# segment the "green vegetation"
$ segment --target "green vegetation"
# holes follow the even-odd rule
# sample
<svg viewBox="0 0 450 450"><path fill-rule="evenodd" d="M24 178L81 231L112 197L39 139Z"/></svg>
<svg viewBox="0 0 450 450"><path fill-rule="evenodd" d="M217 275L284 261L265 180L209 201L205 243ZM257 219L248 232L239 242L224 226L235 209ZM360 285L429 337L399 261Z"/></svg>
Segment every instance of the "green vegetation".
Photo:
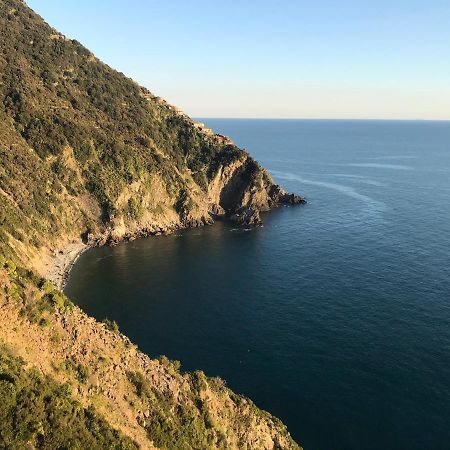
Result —
<svg viewBox="0 0 450 450"><path fill-rule="evenodd" d="M207 387L206 378L203 372L196 372L185 375L194 389L190 390L191 396L183 402L178 402L171 392L163 393L155 388L144 378L140 372L130 372L128 376L143 404L149 407L147 416L142 422L149 436L158 447L164 449L182 450L196 448L226 448L226 439L216 426L207 406L201 399L200 392Z"/></svg>
<svg viewBox="0 0 450 450"><path fill-rule="evenodd" d="M119 327L116 321L106 318L101 322L104 323L107 329L113 332L118 333L119 331Z"/></svg>
<svg viewBox="0 0 450 450"><path fill-rule="evenodd" d="M124 449L137 449L134 443L109 426L105 421L100 418L92 408L84 408L72 398L70 386L66 384L60 385L49 377L43 376L35 370L25 370L23 361L13 357L4 346L0 344L0 447L7 449L34 448L39 449Z"/></svg>
<svg viewBox="0 0 450 450"><path fill-rule="evenodd" d="M20 302L21 306L20 311L22 315L26 316L31 323L37 323L43 327L47 327L51 325L51 315L58 311L63 311L73 306L72 304L64 294L56 290L52 284L48 281L35 276L31 271L19 268L11 261L0 255L0 269L6 269L9 277L6 293L10 298ZM29 285L30 279L38 288L34 291L34 295L23 295Z"/></svg>
<svg viewBox="0 0 450 450"><path fill-rule="evenodd" d="M71 384L61 384L35 370L25 370L21 361L13 357L0 344L0 448L25 448L23 443L30 443L39 449L134 448L134 444L124 438L103 421L96 411L104 413L105 404L97 385L103 374L113 370L122 389L121 393L147 436L158 448L186 450L197 449L230 449L229 432L243 440L237 447L245 448L248 436L240 430L252 429L255 421L266 420L278 435L290 443L287 448L298 449L291 440L283 424L255 406L251 401L230 391L221 378L207 378L203 372L181 373L179 361L172 361L164 356L159 357L153 376L143 375L140 357L138 365L127 364L124 376L119 370L115 352L123 353L127 346L119 335L112 337L114 352L96 346L91 360L85 358L92 349L82 347L65 356L49 354L49 361L55 377L62 378ZM23 322L18 322L17 327L28 327L31 323L42 327L42 343L73 345L73 328L64 329L60 324L73 322L73 316L78 310L47 281L16 265L12 261L0 256L0 301L5 300L22 314ZM71 396L71 392L95 392L90 402L95 408L83 408ZM105 320L106 327L119 334L115 321ZM97 336L99 331L92 333L83 336ZM102 395L111 395L110 390Z"/></svg>
<svg viewBox="0 0 450 450"><path fill-rule="evenodd" d="M189 195L187 180L191 177L201 190L206 190L209 182L220 167L243 156L244 152L233 145L218 140L197 130L190 119L175 112L169 105L156 101L151 93L101 62L76 41L67 39L49 26L20 0L0 0L0 136L0 246L0 252L11 257L14 253L11 238L37 248L52 242L55 236L65 233L82 232L118 216L138 221L144 213L141 199L133 197L121 205L120 196L134 181L145 183L156 175L162 179L175 208L184 220L194 207ZM89 193L96 199L104 214L99 218L83 208L76 199Z"/></svg>
<svg viewBox="0 0 450 450"><path fill-rule="evenodd" d="M67 39L49 26L20 0L0 0L0 299L21 315L16 327L30 326L42 334L42 341L56 348L63 343L72 342L81 328L72 329L69 340L62 322L73 318L78 309L50 283L19 265L28 265L52 251L64 240L103 232L116 219L122 219L125 226L138 222L149 212L156 216L176 212L181 224L187 224L199 211L210 182L223 166L249 156L227 141L197 129L191 120L97 59L77 41ZM88 365L88 352L79 359L75 351L49 361L55 377L70 380L74 393L85 392L97 409L85 408L73 399L70 384L62 384L34 369L26 369L24 364L0 344L0 449L131 449L137 446L115 430L96 413L108 404L99 386L93 386L94 372L111 367L126 391L120 396L134 406L127 413L138 414L138 421L150 440L163 449L229 448L227 432L243 440L246 432L238 421L250 413L262 418L267 416L242 397L232 395L221 380L208 378L201 372L181 375L179 362L160 357L156 377L161 376L159 386L139 371L140 365L124 375L113 353L96 355L96 361ZM248 158L227 208L237 208L243 189L255 187L253 178L261 168ZM112 336L100 328L106 348L110 338L119 349L122 341L117 323L106 318L105 327L117 335ZM217 400L223 395L229 401L216 419L206 398L209 393ZM287 432L282 425L273 432L271 421L268 432L286 438ZM180 388L177 394L171 390L171 382ZM122 348L126 352L131 346L128 341ZM107 414L117 414L113 407Z"/></svg>
<svg viewBox="0 0 450 450"><path fill-rule="evenodd" d="M13 404L4 411L0 410L0 448L4 436L6 446L14 447L18 442L33 441L37 448L58 448L59 442L65 442L68 446L63 448L134 448L130 443L108 428L95 414L91 409L83 409L71 399L69 385L59 385L47 377L42 377L35 371L23 371L20 361L9 357L4 348L0 346L0 400L5 405L10 405L11 401L4 392L11 392L11 398L16 399L19 391L22 399L20 405ZM158 389L140 372L128 372L128 378L143 406L148 409L148 414L140 422L153 442L162 449L181 449L206 448L221 442L223 438L220 430L215 429L209 410L200 398L201 392L207 388L207 379L202 371L184 375L190 387L188 397L183 401L176 399L170 391L163 393ZM0 294L5 293L10 301L16 301L23 315L31 322L44 327L50 326L53 314L57 311L70 312L71 304L64 295L58 292L51 283L33 275L31 271L24 270L0 255ZM72 357L68 357L54 369L83 384L87 384L91 372L89 367L79 363ZM158 360L172 376L179 376L180 363L161 356ZM47 427L57 430L73 420L76 426L69 431L56 436L48 432ZM106 318L103 322L109 330L118 333L118 324ZM19 424L14 419L17 407L29 411L29 415L22 411L19 416L24 420ZM79 445L74 436L92 443L85 447ZM12 417L10 422L1 423L1 417ZM107 447L108 439L115 441L114 446ZM216 448L226 448L226 440ZM5 388L2 384L5 379L10 381ZM107 362L100 356L101 361Z"/></svg>

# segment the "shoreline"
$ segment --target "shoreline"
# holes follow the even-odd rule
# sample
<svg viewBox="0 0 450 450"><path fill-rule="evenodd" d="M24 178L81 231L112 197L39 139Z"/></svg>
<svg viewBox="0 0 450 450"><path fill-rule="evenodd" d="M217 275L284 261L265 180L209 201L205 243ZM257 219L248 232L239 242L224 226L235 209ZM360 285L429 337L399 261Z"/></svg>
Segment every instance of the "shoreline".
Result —
<svg viewBox="0 0 450 450"><path fill-rule="evenodd" d="M53 283L56 288L63 291L67 283L72 268L82 253L92 248L101 246L114 245L124 242L130 242L139 239L161 235L169 235L178 229L194 228L201 224L198 223L194 225L181 225L164 228L159 228L151 231L145 228L134 233L124 235L117 238L111 239L111 235L107 233L94 236L89 239L87 244L81 241L72 241L64 247L55 251L46 264L44 277ZM202 223L201 226L214 224Z"/></svg>
<svg viewBox="0 0 450 450"><path fill-rule="evenodd" d="M73 241L55 252L46 265L44 277L53 283L56 288L63 292L68 280L71 270L80 256L86 251L92 248L101 246L116 245L123 242L130 242L134 240L154 236L172 234L176 229L193 228L188 226L184 227L176 227L164 229L162 228L157 231L145 232L142 230L133 234L123 236L117 239L108 239L109 235L100 235L96 236L86 244L81 241Z"/></svg>
<svg viewBox="0 0 450 450"><path fill-rule="evenodd" d="M151 230L144 228L133 233L123 235L119 237L111 239L111 234L102 234L89 238L87 243L81 241L72 241L63 248L55 251L49 262L45 264L46 267L44 277L53 283L57 289L63 291L67 283L72 268L80 256L89 249L94 247L108 245L116 245L122 242L129 242L138 239L161 235L169 235L178 230L202 227L214 225L216 220L228 220L236 226L245 226L241 221L217 215L211 221L203 220L185 222L166 227L157 227ZM258 215L258 221L245 224L251 227L260 226L262 225L259 215L260 211L256 211ZM285 206L307 203L303 198L300 202L285 203ZM263 211L267 214L283 204L279 203L268 211Z"/></svg>
<svg viewBox="0 0 450 450"><path fill-rule="evenodd" d="M56 288L62 291L64 290L72 268L81 254L92 247L80 241L76 241L69 244L63 248L57 251L55 255L51 259L46 268L45 278L49 280L54 284Z"/></svg>
<svg viewBox="0 0 450 450"><path fill-rule="evenodd" d="M200 221L193 223L177 224L166 228L161 227L151 230L144 228L131 234L127 234L111 240L111 235L105 234L101 234L90 238L87 244L81 241L73 241L58 251L51 257L50 262L46 264L46 268L44 277L51 281L57 289L63 291L67 283L72 268L80 256L86 251L92 248L101 246L116 245L120 243L129 242L139 239L163 235L165 236L173 234L177 230L196 228L204 226L213 226L215 222Z"/></svg>
<svg viewBox="0 0 450 450"><path fill-rule="evenodd" d="M144 228L140 230L114 238L110 233L105 233L89 237L87 244L81 241L73 241L55 252L46 265L45 273L44 277L51 281L58 290L63 291L67 283L72 268L82 253L92 248L101 246L116 245L123 242L130 242L139 239L162 235L170 235L175 231L181 229L195 228L200 226L213 225L214 222L199 221L194 223L178 224L167 227L157 227L151 230Z"/></svg>

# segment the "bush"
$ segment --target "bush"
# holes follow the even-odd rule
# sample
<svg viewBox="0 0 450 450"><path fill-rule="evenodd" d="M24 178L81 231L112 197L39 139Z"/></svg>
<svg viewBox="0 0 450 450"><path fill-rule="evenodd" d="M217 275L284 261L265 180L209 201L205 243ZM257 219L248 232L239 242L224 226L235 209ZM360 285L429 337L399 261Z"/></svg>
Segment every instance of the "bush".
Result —
<svg viewBox="0 0 450 450"><path fill-rule="evenodd" d="M88 367L81 364L80 363L77 367L77 378L81 383L85 384L87 381L90 375L90 371Z"/></svg>
<svg viewBox="0 0 450 450"><path fill-rule="evenodd" d="M51 325L51 321L47 318L44 317L40 319L39 324L41 327L45 328L50 326Z"/></svg>
<svg viewBox="0 0 450 450"><path fill-rule="evenodd" d="M31 448L46 449L115 449L119 450L138 449L137 445L128 438L112 428L108 423L99 417L93 408L85 408L72 398L70 385L66 384L60 385L49 377L40 375L36 370L25 370L21 361L7 353L4 347L0 347L0 448L11 449Z"/></svg>
<svg viewBox="0 0 450 450"><path fill-rule="evenodd" d="M106 327L108 330L117 333L119 333L119 327L116 321L105 318L102 322Z"/></svg>

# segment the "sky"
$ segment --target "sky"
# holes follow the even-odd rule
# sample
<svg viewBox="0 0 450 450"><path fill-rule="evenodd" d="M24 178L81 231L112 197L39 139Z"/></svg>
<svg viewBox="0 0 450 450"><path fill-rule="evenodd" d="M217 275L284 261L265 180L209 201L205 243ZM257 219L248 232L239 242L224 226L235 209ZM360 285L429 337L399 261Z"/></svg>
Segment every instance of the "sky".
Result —
<svg viewBox="0 0 450 450"><path fill-rule="evenodd" d="M125 74L194 117L409 119L450 119L450 2L446 0L224 0L95 0L27 0L28 4L54 27L69 37L78 40L109 65Z"/></svg>

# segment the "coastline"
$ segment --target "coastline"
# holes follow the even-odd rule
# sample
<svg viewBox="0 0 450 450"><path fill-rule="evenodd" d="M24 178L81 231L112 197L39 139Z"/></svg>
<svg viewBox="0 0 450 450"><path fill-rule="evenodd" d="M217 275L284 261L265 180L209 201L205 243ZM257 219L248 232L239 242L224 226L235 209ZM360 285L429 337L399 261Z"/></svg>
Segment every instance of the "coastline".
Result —
<svg viewBox="0 0 450 450"><path fill-rule="evenodd" d="M169 235L178 229L191 228L206 225L211 225L214 223L203 223L197 222L180 225L180 224L170 227L157 227L151 230L144 228L134 232L115 237L109 232L88 237L88 244L81 241L73 241L58 250L54 251L48 262L45 263L44 277L53 283L56 288L63 291L69 277L72 268L82 253L94 247L109 245L116 245L122 242L129 242L134 240L153 236L164 235Z"/></svg>
<svg viewBox="0 0 450 450"><path fill-rule="evenodd" d="M109 232L89 237L87 244L81 241L72 241L64 247L54 252L49 261L45 265L45 270L44 277L53 283L56 288L63 291L69 277L72 268L82 253L92 248L101 246L116 245L123 242L129 242L138 239L162 235L170 235L175 231L181 229L193 228L208 225L213 225L215 222L197 222L193 223L181 224L169 227L159 227L151 230L144 228L133 233L127 234L113 238Z"/></svg>
<svg viewBox="0 0 450 450"><path fill-rule="evenodd" d="M64 247L54 252L49 261L45 265L45 270L44 277L53 283L54 286L61 291L63 291L68 280L72 268L82 253L94 247L112 245L116 245L122 242L129 242L134 240L153 236L164 235L168 235L178 229L189 228L193 228L195 225L176 226L168 228L158 228L154 230L143 229L133 233L114 238L108 232L94 236L90 236L87 244L82 241L72 241ZM201 224L196 224L197 227Z"/></svg>
<svg viewBox="0 0 450 450"><path fill-rule="evenodd" d="M63 291L69 277L72 268L82 253L93 247L108 245L116 245L122 242L127 242L148 237L162 235L169 235L177 230L214 225L216 220L228 220L234 224L240 226L258 226L262 224L260 216L260 212L267 213L276 208L284 204L286 206L306 204L306 200L293 194L286 194L288 197L288 201L282 202L278 202L267 211L262 211L248 207L230 217L215 215L215 220L211 216L210 220L203 218L197 220L193 219L189 220L169 226L156 226L151 228L145 227L132 232L114 236L111 230L98 235L88 235L87 244L80 240L71 242L61 249L54 251L48 262L45 263L44 277L51 281L57 289Z"/></svg>
<svg viewBox="0 0 450 450"><path fill-rule="evenodd" d="M88 250L91 246L86 244L81 241L73 242L56 252L49 263L47 264L45 277L52 282L57 289L63 291L69 277L70 271L77 260L84 251Z"/></svg>

